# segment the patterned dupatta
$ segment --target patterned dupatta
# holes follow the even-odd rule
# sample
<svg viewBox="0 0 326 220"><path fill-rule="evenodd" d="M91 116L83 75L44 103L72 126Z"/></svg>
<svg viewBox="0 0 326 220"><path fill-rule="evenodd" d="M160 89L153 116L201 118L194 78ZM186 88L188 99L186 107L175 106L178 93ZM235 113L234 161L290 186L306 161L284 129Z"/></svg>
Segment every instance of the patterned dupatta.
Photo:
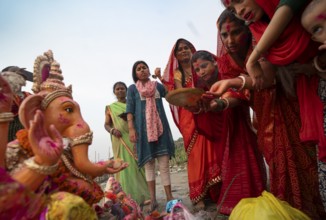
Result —
<svg viewBox="0 0 326 220"><path fill-rule="evenodd" d="M163 134L163 126L160 118L158 114L155 99L155 95L157 82L155 81L151 81L149 80L143 84L139 79L136 83L136 87L141 96L146 98L146 108L145 112L146 120L147 134L148 142L152 142L157 141L159 137Z"/></svg>

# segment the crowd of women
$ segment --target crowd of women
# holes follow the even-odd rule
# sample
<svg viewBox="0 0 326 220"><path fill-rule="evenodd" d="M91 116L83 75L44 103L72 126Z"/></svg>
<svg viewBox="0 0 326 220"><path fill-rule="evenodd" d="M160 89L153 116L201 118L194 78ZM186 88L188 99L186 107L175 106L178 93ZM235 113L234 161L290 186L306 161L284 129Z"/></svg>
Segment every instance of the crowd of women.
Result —
<svg viewBox="0 0 326 220"><path fill-rule="evenodd" d="M203 88L206 92L196 106L170 106L174 121L182 135L188 159L189 196L196 210L204 209L207 198L216 203L221 213L228 215L242 198L257 197L266 189L279 199L302 211L313 219L325 219L325 156L324 107L323 103L325 62L323 44L326 39L322 37L325 17L325 1L267 1L257 0L221 1L226 8L217 21L218 34L216 55L204 50L197 51L192 43L184 39L178 39L173 47L166 67L162 76L160 68L155 68L155 75L169 92L181 88ZM126 105L134 105L135 88L131 85ZM141 149L143 145L137 140L136 146L138 155L146 155ZM147 78L143 84L151 82L149 72L143 71ZM136 115L135 111L127 108L127 114ZM134 131L129 129L132 133L130 139L134 138ZM148 171L145 165L146 181ZM148 102L144 95L143 103ZM253 115L251 121L250 107ZM140 127L136 133L143 131ZM129 121L135 121L130 116ZM154 159L149 156L148 161Z"/></svg>
<svg viewBox="0 0 326 220"><path fill-rule="evenodd" d="M25 128L17 133L17 140L9 144L6 155L8 124L14 117L9 113L12 100L12 93L7 83L0 76L0 87L1 181L0 192L1 215L19 217L27 213L32 218L42 215L56 215L43 194L60 191L72 193L54 197L50 202L67 199L74 195L81 196L90 206L97 202L105 195L92 179L105 173L114 174L127 194L140 204L150 199L150 212L157 208L155 175L157 162L167 202L176 200L172 194L169 160L174 156L174 144L162 100L170 92L190 88L199 88L205 91L200 100L194 105L170 106L174 122L182 135L187 156L189 196L196 212L205 208L207 201L216 203L220 213L230 215L242 199L259 197L265 190L299 210L312 219L326 219L326 110L325 103L326 43L326 0L305 1L283 0L220 0L226 8L219 16L216 24L218 32L216 53L196 49L192 43L182 38L178 39L173 47L163 74L159 67L153 72L159 81L150 79L149 65L144 61L136 61L132 67L133 84L128 87L122 82L115 83L112 90L118 100L105 108L105 129L110 133L115 160L93 164L88 160L87 151L93 135L81 116L78 104L72 99L71 88L62 85L59 66L52 58L46 60L50 63L46 68L38 63L42 68L38 73L40 79L32 90L37 94L27 97L19 111L19 117ZM80 201L84 214L93 218L95 214ZM13 205L3 204L6 198L20 198ZM22 201L27 198L34 202L25 207ZM14 190L21 192L14 197L9 193ZM117 168L117 158L124 161ZM37 203L37 209L27 210ZM20 212L14 213L15 207L21 208Z"/></svg>

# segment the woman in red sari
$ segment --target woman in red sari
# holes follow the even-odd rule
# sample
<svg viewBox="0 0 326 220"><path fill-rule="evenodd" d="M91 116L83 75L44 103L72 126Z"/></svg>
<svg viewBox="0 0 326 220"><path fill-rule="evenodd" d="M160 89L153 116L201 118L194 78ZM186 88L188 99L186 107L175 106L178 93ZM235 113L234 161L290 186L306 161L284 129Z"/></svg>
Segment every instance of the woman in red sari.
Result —
<svg viewBox="0 0 326 220"><path fill-rule="evenodd" d="M285 89L289 86L285 83L281 66L277 70L268 62L261 60L260 64L265 74L264 84L263 85L264 89L253 93L253 108L257 117L257 133L259 146L265 157L266 161L269 166L270 186L270 191L279 198L288 202L293 206L305 212L313 219L319 219L325 216L321 203L318 191L318 184L316 158L316 152L313 144L303 144L300 140L299 135L300 127L299 106L298 101L295 96ZM218 28L219 30L218 41L219 70L225 80L221 80L212 86L211 91L217 95L221 95L229 88L244 88L253 89L252 80L248 75L242 75L238 77L241 73L247 74L245 66L247 60L252 51L251 39L248 27L240 20L236 18L232 12L226 10L221 15L218 21ZM250 39L244 41L245 35L250 36Z"/></svg>
<svg viewBox="0 0 326 220"><path fill-rule="evenodd" d="M285 66L295 62L304 63L310 63L317 54L318 50L318 44L312 41L308 33L302 27L300 21L300 15L303 8L311 0L271 0L267 1L261 0L245 0L241 1L225 0L221 1L228 9L232 10L243 20L247 22L255 40L257 41L257 45L246 63L247 70L257 88L261 87L262 75L261 67L257 61L262 55L271 63L278 66ZM318 145L318 159L324 162L326 161L326 139L323 128L323 104L317 94L319 76L315 75L309 77L303 74L310 75L313 70L304 73L297 77L296 84L296 92L299 100L301 124L300 133L300 139L305 142L312 141ZM291 74L291 68L284 68L286 76Z"/></svg>
<svg viewBox="0 0 326 220"><path fill-rule="evenodd" d="M205 207L204 199L209 198L217 203L219 188L218 184L221 180L221 169L222 153L218 154L216 146L202 134L199 134L194 119L194 114L190 111L184 108L169 105L176 125L179 129L183 137L184 145L188 158L187 164L190 200L195 206L195 211L206 208ZM164 72L163 77L161 77L159 69L156 69L155 74L159 78L169 91L174 89L183 88L193 88L196 75L193 71L191 63L191 58L195 50L194 46L188 41L184 39L178 39L173 48L170 55L169 60Z"/></svg>
<svg viewBox="0 0 326 220"><path fill-rule="evenodd" d="M218 205L222 214L230 214L237 203L244 198L259 196L265 188L266 180L266 172L262 154L258 151L257 138L251 124L249 112L249 90L237 91L230 89L220 99L208 100L210 105L207 112L196 115L195 119L199 132L203 134L214 143L217 149L221 149L219 153L223 153L222 161L221 184L220 193L218 199ZM195 70L199 78L196 84L207 90L218 80L222 77L217 66L216 58L210 53L206 51L197 51L192 58L192 62Z"/></svg>

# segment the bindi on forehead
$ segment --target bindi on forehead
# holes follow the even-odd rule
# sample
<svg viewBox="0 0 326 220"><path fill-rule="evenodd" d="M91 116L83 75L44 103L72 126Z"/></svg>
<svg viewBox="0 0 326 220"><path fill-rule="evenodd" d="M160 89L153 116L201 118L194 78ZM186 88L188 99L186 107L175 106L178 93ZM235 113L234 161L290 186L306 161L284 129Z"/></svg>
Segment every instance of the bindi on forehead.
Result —
<svg viewBox="0 0 326 220"><path fill-rule="evenodd" d="M320 14L315 18L318 20L325 20L326 18L326 13L322 13Z"/></svg>
<svg viewBox="0 0 326 220"><path fill-rule="evenodd" d="M226 31L229 32L230 32L231 27L230 23L227 23L226 26Z"/></svg>

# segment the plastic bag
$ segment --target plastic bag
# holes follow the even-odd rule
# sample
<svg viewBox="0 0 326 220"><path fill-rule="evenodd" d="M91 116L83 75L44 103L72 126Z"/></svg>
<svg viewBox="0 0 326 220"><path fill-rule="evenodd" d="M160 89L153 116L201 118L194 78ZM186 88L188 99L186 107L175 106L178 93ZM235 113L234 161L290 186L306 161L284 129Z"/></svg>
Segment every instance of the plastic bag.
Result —
<svg viewBox="0 0 326 220"><path fill-rule="evenodd" d="M164 220L194 220L196 219L191 213L182 203L183 202L177 202L172 208L170 214L164 217Z"/></svg>
<svg viewBox="0 0 326 220"><path fill-rule="evenodd" d="M301 211L291 206L286 202L278 199L272 194L266 191L263 191L262 196L255 198L246 198L241 200L235 207L229 217L229 220L288 220L311 220L308 216Z"/></svg>

